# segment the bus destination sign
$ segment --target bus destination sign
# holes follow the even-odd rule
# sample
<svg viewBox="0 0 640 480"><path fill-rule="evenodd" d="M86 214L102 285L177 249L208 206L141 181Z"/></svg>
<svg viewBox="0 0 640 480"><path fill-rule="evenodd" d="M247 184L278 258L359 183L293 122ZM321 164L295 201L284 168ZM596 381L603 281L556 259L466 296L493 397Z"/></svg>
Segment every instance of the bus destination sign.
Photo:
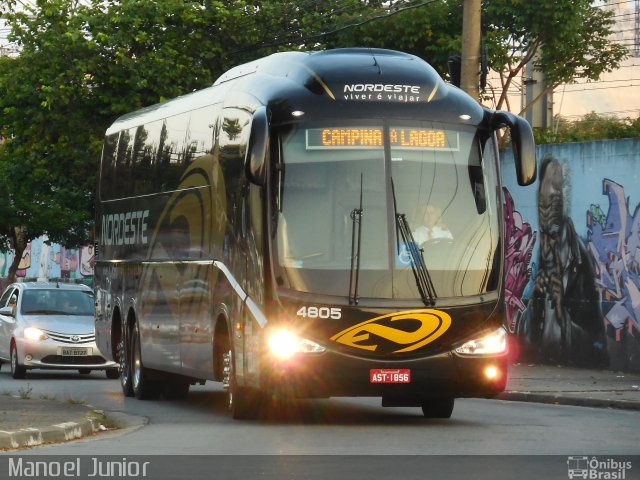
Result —
<svg viewBox="0 0 640 480"><path fill-rule="evenodd" d="M379 149L383 147L383 129L376 127L352 127L348 128L318 128L306 130L306 150L321 149ZM431 150L458 151L458 133L441 129L434 129L410 127L408 128L389 128L389 135L390 147L398 149L426 149Z"/></svg>

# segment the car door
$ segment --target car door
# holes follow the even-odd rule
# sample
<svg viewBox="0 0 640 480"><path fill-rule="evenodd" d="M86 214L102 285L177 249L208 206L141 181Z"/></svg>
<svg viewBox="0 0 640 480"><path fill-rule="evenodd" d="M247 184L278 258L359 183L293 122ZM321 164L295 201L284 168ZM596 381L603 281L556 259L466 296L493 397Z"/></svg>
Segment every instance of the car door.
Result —
<svg viewBox="0 0 640 480"><path fill-rule="evenodd" d="M0 315L0 358L7 360L9 359L9 353L11 333L15 324L15 318L7 315ZM16 289L14 286L9 286L0 298L0 308L7 306L10 298L14 298L13 294Z"/></svg>

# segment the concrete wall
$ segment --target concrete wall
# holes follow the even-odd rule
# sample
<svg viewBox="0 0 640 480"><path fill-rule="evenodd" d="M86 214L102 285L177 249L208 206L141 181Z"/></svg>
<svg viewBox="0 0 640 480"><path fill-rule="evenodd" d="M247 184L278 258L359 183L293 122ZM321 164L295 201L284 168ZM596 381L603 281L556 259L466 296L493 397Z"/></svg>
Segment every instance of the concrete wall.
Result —
<svg viewBox="0 0 640 480"><path fill-rule="evenodd" d="M535 185L523 188L517 185L511 152L503 152L502 173L508 239L506 249L508 311L508 324L515 349L515 357L521 360L606 367L616 370L640 371L640 138L538 146L539 178Z"/></svg>

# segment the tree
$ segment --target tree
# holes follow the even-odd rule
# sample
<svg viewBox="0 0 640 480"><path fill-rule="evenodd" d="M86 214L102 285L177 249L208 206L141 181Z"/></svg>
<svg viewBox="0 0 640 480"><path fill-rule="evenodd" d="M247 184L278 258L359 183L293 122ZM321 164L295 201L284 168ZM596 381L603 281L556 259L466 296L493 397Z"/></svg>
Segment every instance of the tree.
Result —
<svg viewBox="0 0 640 480"><path fill-rule="evenodd" d="M75 0L38 0L29 4L20 2L27 10L15 10L16 1L7 0L0 5L12 28L11 39L22 48L19 58L0 58L0 136L6 140L0 151L0 211L3 221L0 231L0 246L15 249L14 263L9 270L9 281L13 280L21 255L28 241L46 233L51 241L73 245L87 240L92 226L94 189L104 131L113 120L124 113L210 85L226 69L279 49L291 49L291 41L299 48L317 42L314 32L330 30L336 21L356 17L365 9L382 3L378 1L347 0L322 2L296 1L277 1L155 0L93 0L89 3Z"/></svg>
<svg viewBox="0 0 640 480"><path fill-rule="evenodd" d="M554 0L484 0L482 7L482 28L484 45L487 50L489 67L499 73L500 85L494 99L496 109L509 108L507 93L514 79L519 77L527 63L535 57L535 68L544 71L549 85L547 92L563 83L571 83L578 79L597 80L602 73L613 70L628 53L623 46L613 43L609 38L614 21L612 12L591 5L591 0L558 1ZM441 0L368 24L341 32L329 41L330 45L369 45L408 51L430 62L443 76L447 71L447 60L449 56L460 52L462 24L462 0Z"/></svg>
<svg viewBox="0 0 640 480"><path fill-rule="evenodd" d="M571 121L563 117L557 117L554 121L556 127L543 130L536 129L534 132L537 144L570 142L579 142L609 139L636 138L640 137L640 117L633 119L602 115L592 112L577 120Z"/></svg>
<svg viewBox="0 0 640 480"><path fill-rule="evenodd" d="M95 176L91 161L99 147L96 142L87 142L83 134L94 124L94 117L86 116L90 100L79 94L85 81L82 65L88 54L82 41L70 34L77 27L68 7L57 1L55 6L42 10L40 16L32 19L34 28L41 28L38 40L39 50L25 49L24 54L17 58L2 58L0 64L0 134L5 140L0 155L0 175L3 191L1 236L3 245L12 247L15 253L8 277L12 281L26 244L32 239L46 233L51 241L64 241L76 244L87 237L90 226L90 211L92 186Z"/></svg>

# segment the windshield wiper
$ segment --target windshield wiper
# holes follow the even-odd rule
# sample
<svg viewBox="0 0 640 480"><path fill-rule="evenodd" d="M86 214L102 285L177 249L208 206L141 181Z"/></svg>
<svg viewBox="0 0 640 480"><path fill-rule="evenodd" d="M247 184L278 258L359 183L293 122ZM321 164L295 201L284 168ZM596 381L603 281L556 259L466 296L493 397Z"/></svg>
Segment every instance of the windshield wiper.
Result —
<svg viewBox="0 0 640 480"><path fill-rule="evenodd" d="M361 173L359 208L356 208L351 211L352 227L351 258L350 278L348 295L349 297L349 304L351 305L359 303L358 288L360 265L361 241L362 220L363 208L362 202L363 180L363 174Z"/></svg>
<svg viewBox="0 0 640 480"><path fill-rule="evenodd" d="M414 238L408 221L404 213L398 213L394 184L391 178L391 183L393 199L394 215L396 224L397 250L398 255L400 255L400 237L405 245L411 257L411 266L421 298L424 304L428 306L434 306L437 295L423 256L423 250L419 248Z"/></svg>

